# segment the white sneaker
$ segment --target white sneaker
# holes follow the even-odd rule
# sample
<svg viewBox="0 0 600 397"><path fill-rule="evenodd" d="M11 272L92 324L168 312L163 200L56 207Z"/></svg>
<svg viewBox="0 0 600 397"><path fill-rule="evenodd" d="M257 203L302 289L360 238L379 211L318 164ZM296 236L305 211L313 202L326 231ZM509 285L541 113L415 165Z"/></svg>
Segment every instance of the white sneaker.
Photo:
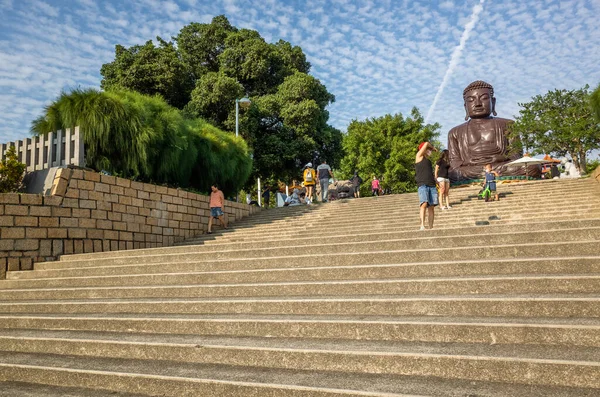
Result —
<svg viewBox="0 0 600 397"><path fill-rule="evenodd" d="M441 206L442 211L443 210L444 210L448 209L444 206Z"/></svg>
<svg viewBox="0 0 600 397"><path fill-rule="evenodd" d="M449 205L448 204L447 209L451 209L453 207Z"/></svg>
<svg viewBox="0 0 600 397"><path fill-rule="evenodd" d="M424 225L423 227L422 225L420 228L421 231L424 231L425 229Z"/></svg>

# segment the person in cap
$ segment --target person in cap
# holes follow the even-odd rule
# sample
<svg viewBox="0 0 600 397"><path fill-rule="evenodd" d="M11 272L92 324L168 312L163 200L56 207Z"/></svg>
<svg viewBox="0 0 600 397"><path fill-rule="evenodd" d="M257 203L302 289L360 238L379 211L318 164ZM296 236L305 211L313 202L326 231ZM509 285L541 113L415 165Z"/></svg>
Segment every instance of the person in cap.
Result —
<svg viewBox="0 0 600 397"><path fill-rule="evenodd" d="M312 163L307 163L303 172L304 186L306 189L306 203L311 204L313 197L316 180L316 171L312 167Z"/></svg>

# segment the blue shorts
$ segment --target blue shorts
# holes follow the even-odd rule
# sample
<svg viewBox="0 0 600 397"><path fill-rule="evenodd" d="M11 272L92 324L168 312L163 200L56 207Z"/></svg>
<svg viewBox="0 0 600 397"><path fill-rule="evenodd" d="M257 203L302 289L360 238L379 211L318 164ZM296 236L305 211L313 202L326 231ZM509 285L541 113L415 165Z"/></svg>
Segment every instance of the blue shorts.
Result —
<svg viewBox="0 0 600 397"><path fill-rule="evenodd" d="M418 193L420 205L426 202L428 203L428 206L438 206L438 195L436 187L432 186L423 185L418 187Z"/></svg>
<svg viewBox="0 0 600 397"><path fill-rule="evenodd" d="M210 209L211 213L211 217L217 217L222 216L224 215L221 207L211 207Z"/></svg>

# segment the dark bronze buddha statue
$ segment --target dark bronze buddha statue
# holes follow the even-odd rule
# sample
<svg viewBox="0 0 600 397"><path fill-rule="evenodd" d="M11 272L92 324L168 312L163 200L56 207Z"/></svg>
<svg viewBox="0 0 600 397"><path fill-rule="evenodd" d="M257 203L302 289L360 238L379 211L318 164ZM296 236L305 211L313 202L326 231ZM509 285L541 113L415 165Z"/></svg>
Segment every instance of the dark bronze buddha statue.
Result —
<svg viewBox="0 0 600 397"><path fill-rule="evenodd" d="M467 86L463 92L464 105L466 113L466 122L451 129L448 134L448 145L450 165L449 174L451 180L456 181L481 178L484 172L483 167L489 163L500 176L511 176L526 175L526 168L522 166L510 166L506 164L521 157L523 153L509 153L509 139L507 135L507 128L514 122L508 119L493 117L497 115L495 108L496 101L493 88L490 84L483 81L475 81ZM529 165L527 172L529 176L539 177L540 173L539 165Z"/></svg>

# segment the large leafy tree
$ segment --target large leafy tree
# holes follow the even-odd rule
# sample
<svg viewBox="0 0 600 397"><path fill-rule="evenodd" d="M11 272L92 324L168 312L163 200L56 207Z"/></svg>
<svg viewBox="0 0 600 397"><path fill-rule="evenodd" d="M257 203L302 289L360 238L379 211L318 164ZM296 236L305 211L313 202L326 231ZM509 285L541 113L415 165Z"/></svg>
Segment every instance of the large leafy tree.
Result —
<svg viewBox="0 0 600 397"><path fill-rule="evenodd" d="M225 16L217 16L208 24L194 23L184 26L173 40L177 45L160 40L157 48L151 42L127 49L117 45L115 60L102 68L103 88L123 87L147 94L160 94L172 105L183 109L188 117L201 117L217 127L229 131L235 131L235 100L248 95L252 101L251 109L240 109L240 132L250 145L254 160L254 177L281 179L299 174L302 165L319 157L326 157L330 164L337 165L341 156L341 132L327 124L329 116L326 107L335 100L321 82L309 74L310 66L301 48L282 40L269 44L257 31L237 28L231 25Z"/></svg>
<svg viewBox="0 0 600 397"><path fill-rule="evenodd" d="M191 91L194 85L193 77L187 65L183 60L173 42L167 42L157 36L158 47L151 40L142 45L138 45L128 48L117 45L115 51L115 60L102 66L100 73L103 77L101 86L104 90L119 89L133 90L142 94L151 95L160 94L172 107L183 108L189 100Z"/></svg>
<svg viewBox="0 0 600 397"><path fill-rule="evenodd" d="M518 104L522 107L511 130L513 134L518 134L522 143L529 152L533 154L551 153L560 156L570 155L575 165L580 171L585 172L588 152L600 148L600 124L595 120L590 100L589 86L576 90L554 90L542 95L535 95L530 102Z"/></svg>
<svg viewBox="0 0 600 397"><path fill-rule="evenodd" d="M346 154L341 163L342 176L349 178L356 170L365 182L375 176L381 179L383 187L395 193L400 193L416 190L414 162L419 142L435 140L439 134L439 124L430 124L424 125L424 120L418 109L413 108L409 117L404 118L402 114L388 115L363 121L352 120L348 128L348 132L343 141L343 147ZM364 184L366 190L368 184Z"/></svg>

